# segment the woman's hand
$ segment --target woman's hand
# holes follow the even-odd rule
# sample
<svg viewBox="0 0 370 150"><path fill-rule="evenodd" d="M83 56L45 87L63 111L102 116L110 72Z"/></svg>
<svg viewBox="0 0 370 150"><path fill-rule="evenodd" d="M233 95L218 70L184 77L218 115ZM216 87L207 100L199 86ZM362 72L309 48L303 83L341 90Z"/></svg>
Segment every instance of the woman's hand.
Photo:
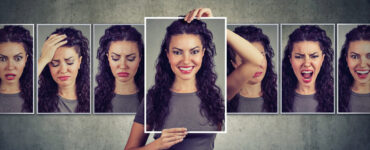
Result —
<svg viewBox="0 0 370 150"><path fill-rule="evenodd" d="M168 149L172 147L174 145L183 141L183 140L187 134L187 129L185 128L172 128L170 129L166 129L162 130L162 133L160 138L159 138L154 142L157 148L160 149Z"/></svg>
<svg viewBox="0 0 370 150"><path fill-rule="evenodd" d="M38 76L39 76L44 68L52 59L56 50L60 47L67 43L67 40L63 41L67 36L63 34L64 35L53 34L47 39L43 45L41 55L38 62Z"/></svg>
<svg viewBox="0 0 370 150"><path fill-rule="evenodd" d="M185 21L189 23L196 17L198 19L200 19L200 17L213 17L212 13L210 8L196 8L198 9L193 9L193 10L187 13L184 19Z"/></svg>

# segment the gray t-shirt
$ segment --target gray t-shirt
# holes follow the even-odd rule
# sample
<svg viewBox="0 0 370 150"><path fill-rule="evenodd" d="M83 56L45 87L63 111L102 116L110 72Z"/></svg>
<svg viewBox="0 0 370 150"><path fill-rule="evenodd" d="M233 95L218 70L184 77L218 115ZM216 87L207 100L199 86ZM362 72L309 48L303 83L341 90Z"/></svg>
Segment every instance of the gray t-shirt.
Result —
<svg viewBox="0 0 370 150"><path fill-rule="evenodd" d="M295 94L293 108L293 112L316 112L317 107L318 105L318 101L314 98L314 94L308 95L303 95L296 93Z"/></svg>
<svg viewBox="0 0 370 150"><path fill-rule="evenodd" d="M263 97L251 98L245 97L240 95L239 100L238 111L236 112L263 112L263 104L264 102Z"/></svg>
<svg viewBox="0 0 370 150"><path fill-rule="evenodd" d="M139 105L139 101L137 97L137 94L126 95L122 95L116 94L116 95L112 100L113 112L123 112L128 113L126 112L134 113L136 112Z"/></svg>
<svg viewBox="0 0 370 150"><path fill-rule="evenodd" d="M61 113L74 113L76 112L76 108L78 104L78 102L79 101L75 100L66 99L60 96L58 96L59 98L58 107Z"/></svg>
<svg viewBox="0 0 370 150"><path fill-rule="evenodd" d="M188 129L188 131L216 131L218 126L213 126L209 124L207 118L201 115L200 110L200 105L201 99L194 93L176 93L172 92L172 96L169 103L169 113L164 123L164 128L162 129L169 128L184 127ZM190 150L188 149L197 150L212 150L214 147L214 141L216 137L216 134L195 134L189 133L183 141L171 147L171 149L182 150ZM141 124L144 124L144 102L142 102L136 114L134 121ZM160 134L155 134L154 137L156 139L160 137ZM151 108L150 103L148 103L147 108Z"/></svg>
<svg viewBox="0 0 370 150"><path fill-rule="evenodd" d="M23 98L20 95L20 93L14 94L1 94L0 92L0 112L22 112L22 106L24 102Z"/></svg>
<svg viewBox="0 0 370 150"><path fill-rule="evenodd" d="M349 107L352 113L353 112L370 112L370 93L366 94L362 94L354 93L352 90L350 98Z"/></svg>

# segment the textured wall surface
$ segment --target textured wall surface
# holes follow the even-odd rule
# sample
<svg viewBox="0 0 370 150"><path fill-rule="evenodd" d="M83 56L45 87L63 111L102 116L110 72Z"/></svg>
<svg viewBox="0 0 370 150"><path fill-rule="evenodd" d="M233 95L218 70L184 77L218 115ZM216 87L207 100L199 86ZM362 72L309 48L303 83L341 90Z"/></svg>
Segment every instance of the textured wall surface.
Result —
<svg viewBox="0 0 370 150"><path fill-rule="evenodd" d="M143 24L145 16L177 16L197 7L208 7L212 8L214 15L228 17L228 23L370 23L370 0L364 0L349 1L345 0L314 0L310 1L298 0L286 0L282 1L270 0L231 0L227 1L217 0L190 1L174 0L161 2L154 0L150 1L138 0L129 1L111 0L103 1L93 0L89 1L73 0L58 1L52 0L36 0L32 1L10 0L2 0L0 6L0 23L89 23L120 23L125 24L130 23ZM215 150L232 149L336 149L370 149L370 115L279 115L229 115L228 120L228 133L216 135ZM133 119L133 115L0 115L0 149L38 149L42 150L75 149L109 150L114 149L123 149L128 137Z"/></svg>

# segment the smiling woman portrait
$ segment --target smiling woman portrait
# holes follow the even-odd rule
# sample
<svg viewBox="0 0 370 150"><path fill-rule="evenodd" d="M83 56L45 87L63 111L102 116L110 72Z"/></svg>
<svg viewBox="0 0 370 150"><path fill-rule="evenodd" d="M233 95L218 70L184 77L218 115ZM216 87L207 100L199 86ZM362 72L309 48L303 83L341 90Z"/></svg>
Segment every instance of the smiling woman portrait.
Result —
<svg viewBox="0 0 370 150"><path fill-rule="evenodd" d="M303 25L293 31L289 36L288 43L285 48L284 52L284 56L282 64L282 112L334 112L334 95L333 88L334 84L333 77L333 52L331 39L327 36L326 31L315 25Z"/></svg>
<svg viewBox="0 0 370 150"><path fill-rule="evenodd" d="M33 39L29 30L22 26L14 25L6 25L0 29L0 113L28 113L33 112Z"/></svg>
<svg viewBox="0 0 370 150"><path fill-rule="evenodd" d="M349 25L338 25L339 38L345 39L343 46L340 53L338 72L339 70L339 112L354 112L358 113L362 112L370 112L370 77L369 73L370 67L370 25L360 25L356 27ZM353 27L350 31L344 35L343 30L349 27Z"/></svg>
<svg viewBox="0 0 370 150"><path fill-rule="evenodd" d="M57 29L48 36L42 47L41 55L38 61L39 88L38 99L38 112L45 113L55 112L62 113L86 113L90 112L90 83L89 60L89 40L84 36L80 30L77 30L72 27L63 27Z"/></svg>

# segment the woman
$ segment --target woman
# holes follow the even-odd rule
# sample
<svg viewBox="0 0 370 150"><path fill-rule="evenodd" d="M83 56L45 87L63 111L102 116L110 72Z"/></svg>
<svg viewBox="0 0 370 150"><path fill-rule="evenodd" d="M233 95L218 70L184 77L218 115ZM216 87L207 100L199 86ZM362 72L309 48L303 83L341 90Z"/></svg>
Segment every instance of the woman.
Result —
<svg viewBox="0 0 370 150"><path fill-rule="evenodd" d="M28 30L21 26L14 26L10 25L8 26L4 26L4 28L0 29L0 112L33 112L33 56L33 38Z"/></svg>
<svg viewBox="0 0 370 150"><path fill-rule="evenodd" d="M187 130L196 131L220 131L224 121L224 107L220 89L215 85L216 75L213 71L213 57L215 53L215 47L212 41L212 34L207 28L204 22L197 20L188 23L181 19L175 21L167 28L167 32L161 46L161 51L158 57L156 68L155 85L148 91L147 115L147 130L162 130L162 134L154 136L156 140L146 146L145 144L148 135L144 134L144 106L142 104L136 115L129 139L125 149L137 149L141 148L154 149L213 149L215 134L195 134L189 135L184 140ZM175 127L183 127L187 128L172 128Z"/></svg>
<svg viewBox="0 0 370 150"><path fill-rule="evenodd" d="M370 79L369 75L370 63L370 54L369 50L370 46L370 25L361 25L351 30L347 35L346 33L346 39L342 49L339 61L339 112L370 112Z"/></svg>
<svg viewBox="0 0 370 150"><path fill-rule="evenodd" d="M144 46L141 34L134 28L128 25L115 25L105 30L105 34L100 39L100 46L98 50L97 58L99 59L99 72L96 78L98 85L95 90L95 112L136 112L136 110L143 98L144 90L144 63L143 59L144 51Z"/></svg>
<svg viewBox="0 0 370 150"><path fill-rule="evenodd" d="M274 55L274 52L270 45L269 38L263 33L261 29L253 26L242 26L235 28L234 33L242 37L250 42L253 46L257 48L259 52L263 54L265 57L262 64L257 66L251 66L249 60L242 60L240 56L235 52L238 52L229 46L228 49L227 62L228 66L228 75L232 75L228 79L228 83L232 83L234 79L240 78L244 78L244 81L238 82L236 83L243 83L245 84L240 84L233 88L230 86L227 87L240 91L234 96L230 95L231 99L228 99L228 112L277 112L277 104L276 75L273 70L273 64L271 59ZM242 76L250 71L251 67L258 69L252 76L248 75L246 76ZM242 65L250 66L247 68L238 68ZM249 53L247 51L242 53ZM252 49L248 51L254 51ZM234 74L237 72L239 72L238 74ZM236 71L235 73L232 72Z"/></svg>
<svg viewBox="0 0 370 150"><path fill-rule="evenodd" d="M282 67L282 75L283 91L282 96L283 112L333 112L333 79L332 75L333 67L332 68L333 50L331 47L331 41L324 30L317 26L313 25L304 25L306 26L301 26L289 35L288 43L285 49Z"/></svg>
<svg viewBox="0 0 370 150"><path fill-rule="evenodd" d="M38 108L39 112L61 112L63 113L82 112L86 113L90 111L89 99L90 93L89 66L89 54L88 39L82 35L82 32L73 28L70 27L66 28L59 28L50 35L45 42L42 48L42 52L38 63L39 85L39 91L38 98L39 96Z"/></svg>

